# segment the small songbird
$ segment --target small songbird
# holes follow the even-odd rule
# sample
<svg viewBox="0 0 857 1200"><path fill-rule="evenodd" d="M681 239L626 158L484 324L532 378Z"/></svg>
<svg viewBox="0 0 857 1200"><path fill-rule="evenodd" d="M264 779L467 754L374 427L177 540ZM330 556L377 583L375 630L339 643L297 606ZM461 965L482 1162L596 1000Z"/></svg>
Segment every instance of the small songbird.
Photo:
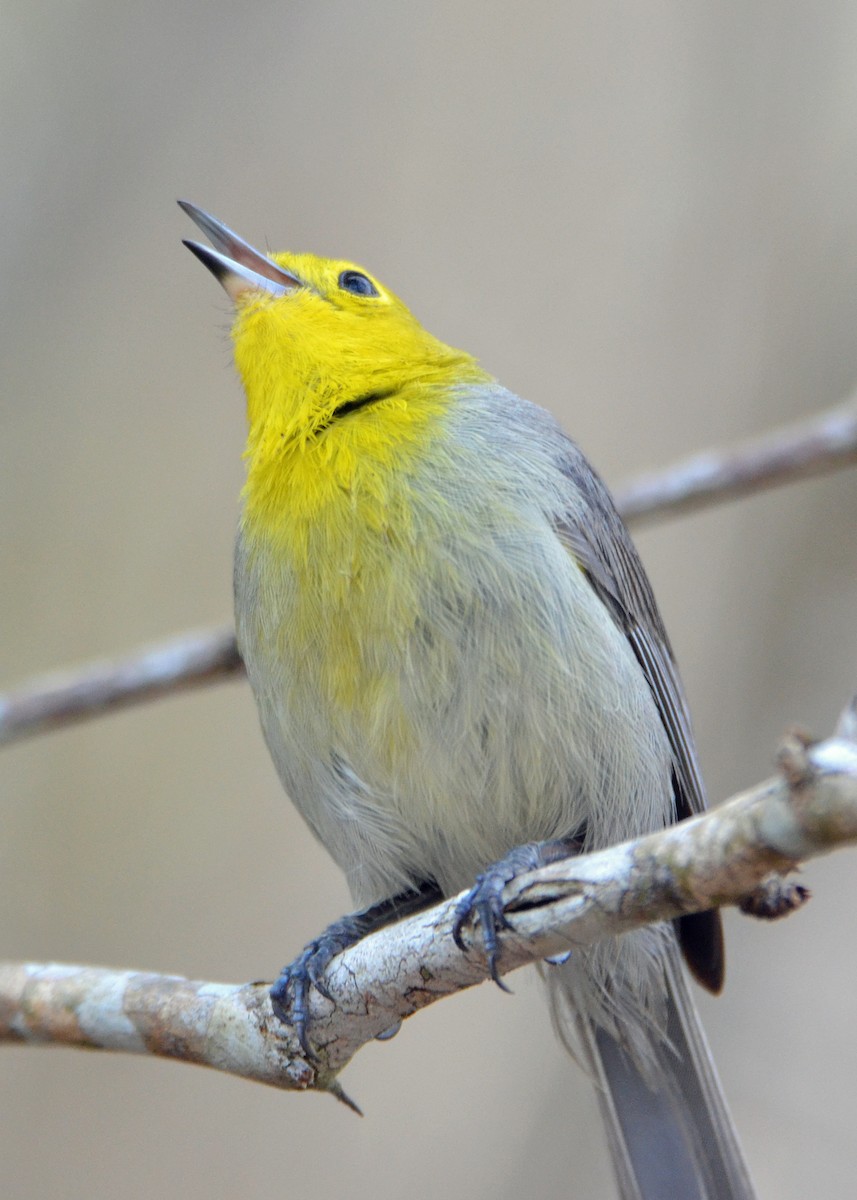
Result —
<svg viewBox="0 0 857 1200"><path fill-rule="evenodd" d="M604 484L550 414L504 389L468 354L444 344L424 329L400 300L360 266L304 254L261 254L204 211L180 202L214 247L185 243L217 278L235 304L234 355L248 403L247 475L235 556L236 632L267 742L285 790L345 874L358 912L333 924L284 970L272 992L275 1013L291 1018L311 1054L306 997L334 955L369 930L464 889L455 936L474 918L496 979L503 885L518 872L562 855L597 849L658 829L705 807L686 702L669 642L642 564ZM680 952L697 980L714 992L722 985L723 955L719 913L708 912L573 952L564 964L545 967L556 1016L595 1079L623 1200L751 1200L753 1191L682 970Z"/></svg>

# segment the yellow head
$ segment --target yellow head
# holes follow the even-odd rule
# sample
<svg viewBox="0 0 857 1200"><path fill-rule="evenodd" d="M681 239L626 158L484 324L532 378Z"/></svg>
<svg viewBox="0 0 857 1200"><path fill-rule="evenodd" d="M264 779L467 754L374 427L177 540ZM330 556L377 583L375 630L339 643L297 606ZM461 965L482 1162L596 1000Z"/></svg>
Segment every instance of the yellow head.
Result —
<svg viewBox="0 0 857 1200"><path fill-rule="evenodd" d="M271 424L288 437L306 438L318 435L336 420L387 396L395 396L416 382L426 386L472 364L470 357L445 345L425 330L396 296L356 265L312 256L282 253L271 256L273 262L297 282L295 287L278 296L248 288L239 293L233 333L236 363L247 393L249 420L252 434Z"/></svg>
<svg viewBox="0 0 857 1200"><path fill-rule="evenodd" d="M359 477L417 449L438 414L450 400L450 387L487 379L470 354L449 347L425 330L397 297L358 265L304 254L283 253L263 256L215 219L183 201L181 205L213 242L215 250L188 241L187 245L218 278L236 305L233 335L236 364L246 392L249 426L246 504L249 509L279 509L287 488L292 517L296 506L316 509L332 488L353 488Z"/></svg>

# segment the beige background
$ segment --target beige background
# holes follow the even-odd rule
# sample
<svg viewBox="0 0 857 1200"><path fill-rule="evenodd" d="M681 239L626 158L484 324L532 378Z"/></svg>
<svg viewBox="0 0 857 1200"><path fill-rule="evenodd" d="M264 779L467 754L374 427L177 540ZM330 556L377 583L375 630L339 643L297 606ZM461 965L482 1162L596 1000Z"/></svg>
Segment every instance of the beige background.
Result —
<svg viewBox="0 0 857 1200"><path fill-rule="evenodd" d="M0 12L0 329L3 390L0 411L0 683L230 617L230 548L241 476L242 404L229 362L226 299L178 241L193 232L173 201L187 195L258 243L350 256L376 270L440 336L473 350L505 383L556 410L612 484L705 446L725 444L833 403L857 381L857 12L850 2L678 2L383 3L29 4L8 0ZM609 1196L610 1188L589 1085L555 1050L535 982L519 976L512 1000L487 987L421 1015L392 1043L367 1049L344 1079L367 1113L362 1122L327 1098L289 1096L175 1064L8 1047L0 1055L0 1189L5 1197L290 1196L423 1197ZM232 683L6 750L0 757L0 954L154 968L227 981L269 976L348 902L343 882L280 794L245 686ZM645 532L639 540L683 665L713 798L767 774L779 731L794 720L826 733L855 681L855 474L801 485ZM803 915L772 929L729 915L730 971L725 997L700 1003L763 1198L852 1196L857 1180L855 857L844 854L806 872L817 898Z"/></svg>

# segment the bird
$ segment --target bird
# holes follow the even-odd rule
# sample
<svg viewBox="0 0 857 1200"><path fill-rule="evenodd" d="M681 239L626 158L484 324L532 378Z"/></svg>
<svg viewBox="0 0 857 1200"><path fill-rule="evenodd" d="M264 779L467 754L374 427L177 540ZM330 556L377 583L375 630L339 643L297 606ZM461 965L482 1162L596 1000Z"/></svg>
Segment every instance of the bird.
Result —
<svg viewBox="0 0 857 1200"><path fill-rule="evenodd" d="M334 955L370 931L446 897L458 896L454 938L474 922L492 974L500 983L502 888L521 871L569 854L599 849L660 828L705 809L705 799L688 709L674 655L645 570L606 486L577 445L547 411L501 386L473 357L433 337L394 293L359 264L303 253L261 253L210 214L186 201L178 203L211 243L184 242L220 283L234 304L233 352L247 407L246 470L234 559L236 633L267 745L286 793L345 875L356 910L322 931L280 975L270 994L275 1014L292 1020L306 1053L313 1054L306 999ZM681 964L710 992L723 986L723 941L719 913L711 910L576 950L544 969L556 1025L595 1083L621 1200L751 1200L754 1191Z"/></svg>

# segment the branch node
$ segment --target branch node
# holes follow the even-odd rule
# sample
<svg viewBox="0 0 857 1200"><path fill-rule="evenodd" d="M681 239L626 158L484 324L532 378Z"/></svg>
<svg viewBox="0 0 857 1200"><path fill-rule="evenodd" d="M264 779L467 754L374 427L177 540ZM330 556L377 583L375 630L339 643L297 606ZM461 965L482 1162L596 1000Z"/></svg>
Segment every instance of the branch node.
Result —
<svg viewBox="0 0 857 1200"><path fill-rule="evenodd" d="M855 694L843 711L839 719L835 733L835 737L857 745L857 694Z"/></svg>
<svg viewBox="0 0 857 1200"><path fill-rule="evenodd" d="M776 763L792 794L812 784L817 772L810 759L808 752L815 740L803 729L796 727L786 733L776 755Z"/></svg>
<svg viewBox="0 0 857 1200"><path fill-rule="evenodd" d="M765 920L774 920L791 915L809 901L812 892L807 887L789 880L778 874L772 874L739 903L739 910L746 915Z"/></svg>
<svg viewBox="0 0 857 1200"><path fill-rule="evenodd" d="M344 1090L338 1080L333 1080L328 1086L327 1090L341 1103L361 1118L365 1115L362 1110L358 1105Z"/></svg>

